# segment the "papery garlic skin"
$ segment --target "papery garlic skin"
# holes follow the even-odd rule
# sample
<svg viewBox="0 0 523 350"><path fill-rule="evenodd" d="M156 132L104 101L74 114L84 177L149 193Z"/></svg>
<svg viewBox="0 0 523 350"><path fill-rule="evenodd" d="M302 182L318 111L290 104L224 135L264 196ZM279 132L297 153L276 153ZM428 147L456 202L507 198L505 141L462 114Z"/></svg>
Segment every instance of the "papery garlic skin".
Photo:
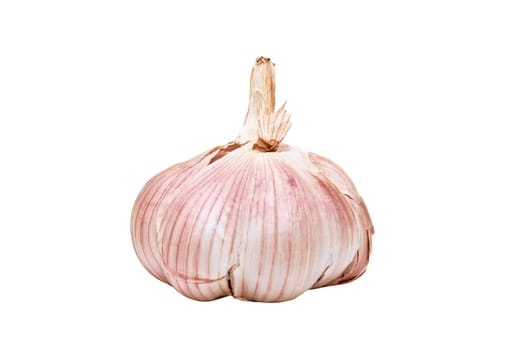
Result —
<svg viewBox="0 0 523 350"><path fill-rule="evenodd" d="M352 182L340 167L326 158L281 143L290 126L289 116L282 108L274 113L273 97L268 103L261 92L262 104L253 97L253 76L261 77L262 82L272 81L265 95L274 94L274 74L271 61L258 61L251 76L251 104L259 106L251 117L247 118L239 138L230 144L212 149L186 162L178 164L153 177L139 194L132 212L131 229L134 247L141 262L149 272L159 279L171 285L183 295L196 300L211 300L230 295L242 299L268 302L290 300L312 288L348 282L358 277L365 271L371 248L371 237L374 231L367 209ZM256 138L252 129L258 123ZM255 80L254 91L260 91Z"/></svg>
<svg viewBox="0 0 523 350"><path fill-rule="evenodd" d="M149 180L140 193L134 205L131 217L131 230L134 247L138 257L145 268L154 276L164 282L168 283L163 267L159 253L158 236L157 232L165 210L173 199L173 190L177 188L187 179L193 174L199 171L205 164L200 162L208 152L204 154L196 157L188 161L177 164L163 171Z"/></svg>

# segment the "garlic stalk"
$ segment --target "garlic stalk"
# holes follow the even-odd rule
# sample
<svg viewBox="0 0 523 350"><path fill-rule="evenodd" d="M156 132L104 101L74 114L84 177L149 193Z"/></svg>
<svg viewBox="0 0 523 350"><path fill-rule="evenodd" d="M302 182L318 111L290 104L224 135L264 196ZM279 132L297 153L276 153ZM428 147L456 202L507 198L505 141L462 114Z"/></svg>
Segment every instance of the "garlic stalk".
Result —
<svg viewBox="0 0 523 350"><path fill-rule="evenodd" d="M225 145L215 147L187 161L172 166L152 178L139 193L133 208L131 222L132 239L137 256L145 268L158 279L172 286L183 295L196 300L212 300L230 295L245 300L272 302L293 299L309 289L344 283L358 278L366 269L371 249L371 240L374 230L365 204L348 176L337 164L326 158L282 143L291 125L290 116L283 107L275 111L275 89L274 66L270 59L261 57L257 59L251 73L248 111L237 139Z"/></svg>

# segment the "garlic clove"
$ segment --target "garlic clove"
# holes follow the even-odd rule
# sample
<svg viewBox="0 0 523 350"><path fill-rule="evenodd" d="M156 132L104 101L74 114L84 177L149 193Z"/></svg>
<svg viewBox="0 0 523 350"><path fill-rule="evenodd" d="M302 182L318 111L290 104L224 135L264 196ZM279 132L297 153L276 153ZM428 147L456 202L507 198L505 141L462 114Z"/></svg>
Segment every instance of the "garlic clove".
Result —
<svg viewBox="0 0 523 350"><path fill-rule="evenodd" d="M361 235L360 239L361 245L353 261L338 279L328 285L339 284L349 282L359 277L365 272L369 259L372 248L372 236L374 233L374 228L367 208L362 198L357 191L352 181L343 169L338 165L329 159L310 152L309 155L312 162L343 194L355 212L357 221L358 229Z"/></svg>
<svg viewBox="0 0 523 350"><path fill-rule="evenodd" d="M177 164L161 172L148 181L139 194L134 204L131 218L131 230L133 245L136 253L140 261L147 271L160 280L168 284L159 255L158 238L158 221L162 218L164 210L172 201L172 191L176 188L194 173L198 171L205 164L199 161L210 158L216 152L217 147L185 162Z"/></svg>
<svg viewBox="0 0 523 350"><path fill-rule="evenodd" d="M231 152L211 162L212 159L204 159L205 165L172 194L177 200L173 201L166 212L160 228L161 256L169 282L175 288L181 293L191 298L201 300L210 300L230 293L227 282L228 272L236 263L235 258L232 254L236 240L234 223L231 217L241 209L232 201L241 194L247 180L236 170L232 171L235 165L231 160ZM245 149L239 148L236 152L245 153Z"/></svg>

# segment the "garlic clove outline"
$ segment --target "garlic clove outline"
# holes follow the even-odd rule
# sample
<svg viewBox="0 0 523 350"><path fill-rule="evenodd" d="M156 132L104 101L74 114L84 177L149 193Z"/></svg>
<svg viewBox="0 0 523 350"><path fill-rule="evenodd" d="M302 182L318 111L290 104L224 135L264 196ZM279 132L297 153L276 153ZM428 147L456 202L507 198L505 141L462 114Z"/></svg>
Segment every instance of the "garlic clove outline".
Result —
<svg viewBox="0 0 523 350"><path fill-rule="evenodd" d="M177 164L161 172L148 181L137 197L131 216L131 229L133 245L136 253L139 259L148 272L163 282L168 283L167 279L163 270L162 263L159 255L158 238L158 223L161 222L165 209L173 199L172 196L173 190L180 186L184 181L206 164L200 161L208 158L209 154L213 154L219 148L216 147L211 150L200 155L188 161Z"/></svg>
<svg viewBox="0 0 523 350"><path fill-rule="evenodd" d="M365 271L368 264L372 247L372 237L375 231L367 208L364 201L357 191L352 181L341 167L329 159L311 152L309 154L312 162L340 191L344 195L346 200L351 204L356 215L359 227L364 231L363 236L360 241L360 247L355 258L339 278L328 285L335 285L349 282L361 276Z"/></svg>

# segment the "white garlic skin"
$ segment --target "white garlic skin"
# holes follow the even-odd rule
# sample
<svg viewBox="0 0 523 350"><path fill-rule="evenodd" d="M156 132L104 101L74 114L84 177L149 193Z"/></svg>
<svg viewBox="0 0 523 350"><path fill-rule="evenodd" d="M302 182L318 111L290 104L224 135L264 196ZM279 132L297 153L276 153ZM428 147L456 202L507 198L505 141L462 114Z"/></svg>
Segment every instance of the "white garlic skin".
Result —
<svg viewBox="0 0 523 350"><path fill-rule="evenodd" d="M188 161L172 166L152 178L140 192L132 212L131 229L134 248L143 266L157 278L171 285L182 294L192 299L206 301L230 295L241 299L269 302L291 300L309 289L348 282L360 276L366 269L371 248L371 240L374 229L365 205L348 176L338 165L324 157L282 144L275 153L256 150L252 141L242 145L234 144L214 148Z"/></svg>

